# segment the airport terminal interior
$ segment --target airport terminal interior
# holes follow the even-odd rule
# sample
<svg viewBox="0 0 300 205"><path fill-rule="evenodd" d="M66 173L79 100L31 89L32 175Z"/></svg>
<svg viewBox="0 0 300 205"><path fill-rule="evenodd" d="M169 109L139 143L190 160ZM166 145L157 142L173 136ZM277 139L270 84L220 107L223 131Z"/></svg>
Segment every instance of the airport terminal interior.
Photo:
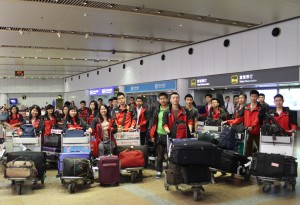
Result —
<svg viewBox="0 0 300 205"><path fill-rule="evenodd" d="M300 204L299 158L300 154L300 84L300 0L294 0L72 0L0 0L0 205L34 205L39 204L88 205L92 204L121 205L169 205L174 204L267 205Z"/></svg>

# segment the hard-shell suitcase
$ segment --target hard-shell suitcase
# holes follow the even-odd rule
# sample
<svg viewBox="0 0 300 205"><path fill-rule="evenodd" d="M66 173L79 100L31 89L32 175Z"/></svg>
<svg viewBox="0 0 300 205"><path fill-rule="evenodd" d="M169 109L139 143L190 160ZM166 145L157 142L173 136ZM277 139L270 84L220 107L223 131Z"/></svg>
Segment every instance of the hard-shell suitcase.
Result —
<svg viewBox="0 0 300 205"><path fill-rule="evenodd" d="M220 149L218 150L221 157L220 156L220 161L213 166L211 167L230 173L237 173L239 165L243 165L249 162L249 159L245 156L233 151L229 150L224 150Z"/></svg>
<svg viewBox="0 0 300 205"><path fill-rule="evenodd" d="M133 149L142 151L144 154L144 156L145 168L148 164L148 150L147 146L133 146L133 148ZM119 154L123 151L127 149L130 149L132 146L117 146L115 149L115 155L119 156Z"/></svg>
<svg viewBox="0 0 300 205"><path fill-rule="evenodd" d="M52 162L57 162L59 154L61 150L60 148L53 147L49 147L43 146L42 148L42 152L46 153L46 157L47 161Z"/></svg>
<svg viewBox="0 0 300 205"><path fill-rule="evenodd" d="M120 173L119 160L118 156L114 155L109 155L111 156L101 156L98 162L99 180L100 185L118 185L120 180Z"/></svg>
<svg viewBox="0 0 300 205"><path fill-rule="evenodd" d="M45 153L41 152L23 151L25 152L15 152L7 153L7 162L13 161L14 160L18 158L22 160L24 158L26 158L33 161L38 172L38 179L43 179L46 171L46 157ZM20 158L21 157L23 158Z"/></svg>
<svg viewBox="0 0 300 205"><path fill-rule="evenodd" d="M205 165L210 166L214 164L218 159L220 157L217 153L217 146L213 144L208 142L204 142L196 140L191 140L187 141L179 141L175 143L172 144L171 149L171 153L169 159L170 162L181 165Z"/></svg>
<svg viewBox="0 0 300 205"><path fill-rule="evenodd" d="M90 153L62 153L59 155L58 162L58 174L61 174L63 169L63 159L66 158L75 158L90 159Z"/></svg>
<svg viewBox="0 0 300 205"><path fill-rule="evenodd" d="M183 181L185 184L198 183L202 183L207 182L207 183L211 182L212 178L211 177L211 172L208 166L202 166L192 165L190 166L182 166L182 175Z"/></svg>

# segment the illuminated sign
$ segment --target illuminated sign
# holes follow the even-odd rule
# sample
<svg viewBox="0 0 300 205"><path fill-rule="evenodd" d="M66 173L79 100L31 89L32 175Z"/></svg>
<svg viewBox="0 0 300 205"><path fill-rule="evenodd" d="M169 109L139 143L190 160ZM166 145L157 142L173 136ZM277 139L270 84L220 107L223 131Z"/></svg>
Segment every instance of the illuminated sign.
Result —
<svg viewBox="0 0 300 205"><path fill-rule="evenodd" d="M90 96L103 95L114 95L114 90L115 92L116 87L107 87L109 88L105 88L93 89L89 90L89 94Z"/></svg>
<svg viewBox="0 0 300 205"><path fill-rule="evenodd" d="M167 81L155 82L141 84L129 85L125 86L124 89L125 93L131 93L148 92L163 91L176 90L176 80L171 80Z"/></svg>

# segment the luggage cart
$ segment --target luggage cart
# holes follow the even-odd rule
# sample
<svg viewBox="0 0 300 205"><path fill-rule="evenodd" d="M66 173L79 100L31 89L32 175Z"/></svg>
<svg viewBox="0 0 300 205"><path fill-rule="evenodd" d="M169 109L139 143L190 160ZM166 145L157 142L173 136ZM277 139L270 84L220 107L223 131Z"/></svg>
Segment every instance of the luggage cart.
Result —
<svg viewBox="0 0 300 205"><path fill-rule="evenodd" d="M118 146L133 146L140 146L140 132L136 130L132 131L134 132L125 132L117 133L115 134L115 138L117 142ZM120 170L120 174L122 175L126 173L129 173L131 178L131 183L135 183L136 182L138 178L143 179L143 171L144 167L133 167L131 168L121 168Z"/></svg>
<svg viewBox="0 0 300 205"><path fill-rule="evenodd" d="M47 156L46 159L48 166L51 167L52 165L56 165L57 161L58 161L58 157L61 152L61 145L58 147L49 147L44 145L43 143L42 152L46 153ZM57 129L51 129L51 134L58 135L62 135L63 130ZM60 137L60 141L61 143L61 139Z"/></svg>
<svg viewBox="0 0 300 205"><path fill-rule="evenodd" d="M294 141L295 135L293 132L291 136L272 136L262 135L260 132L260 147L259 151L263 153L275 154L279 154L289 156L294 156ZM266 193L270 192L272 184L273 186L275 182L283 182L285 183L283 187L283 188L290 189L295 192L296 182L296 177L292 177L290 178L286 177L280 178L276 178L257 176L256 178L258 185L262 185L261 190L265 193Z"/></svg>
<svg viewBox="0 0 300 205"><path fill-rule="evenodd" d="M191 183L185 185L191 186L190 190L193 192L193 200L197 201L200 200L203 194L204 191L205 193L205 188L204 190L203 185L208 185L206 184L214 183L213 177L211 177L211 181L209 182ZM167 181L167 170L165 171L164 182L164 186L166 191L169 191L170 186L175 186L177 192L178 191L182 191L179 187L180 184L176 185L169 184ZM170 157L171 152L172 140L170 139L169 138L167 134L167 156ZM169 161L168 160L167 163L167 167L169 163ZM180 183L183 184L185 183Z"/></svg>
<svg viewBox="0 0 300 205"><path fill-rule="evenodd" d="M93 183L93 180L92 180L87 177L83 177L67 176L61 176L60 179L62 184L66 186L67 186L68 192L71 194L75 192L76 187L80 186L84 188L85 187L88 185Z"/></svg>

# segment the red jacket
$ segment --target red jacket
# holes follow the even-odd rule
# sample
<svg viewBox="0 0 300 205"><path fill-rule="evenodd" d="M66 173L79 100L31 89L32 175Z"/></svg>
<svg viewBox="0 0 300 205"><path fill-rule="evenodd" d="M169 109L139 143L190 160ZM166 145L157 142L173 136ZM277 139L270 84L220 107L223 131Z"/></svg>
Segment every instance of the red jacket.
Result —
<svg viewBox="0 0 300 205"><path fill-rule="evenodd" d="M123 126L123 130L124 131L129 131L127 130L131 127L135 127L136 125L136 112L133 107L129 106L124 107L126 108L121 109L120 106L113 110L112 118L115 124L119 127ZM125 120L124 125L123 125L123 121L125 113L126 113L126 117Z"/></svg>
<svg viewBox="0 0 300 205"><path fill-rule="evenodd" d="M44 121L44 136L48 136L51 135L51 130L54 124L55 125L57 122L56 118L52 118L51 120L46 118L45 116Z"/></svg>
<svg viewBox="0 0 300 205"><path fill-rule="evenodd" d="M84 120L84 122L87 122L88 114L89 111L88 108L83 108L85 109L78 109L77 113L78 111L78 116Z"/></svg>
<svg viewBox="0 0 300 205"><path fill-rule="evenodd" d="M205 113L200 115L202 117L207 117L209 114L208 104L205 105L205 110L206 112ZM212 106L209 107L212 108Z"/></svg>
<svg viewBox="0 0 300 205"><path fill-rule="evenodd" d="M9 115L6 120L6 122L10 124L11 125L15 125L13 124L21 123L22 125L23 119L22 115L18 114L16 115L12 115L14 116Z"/></svg>
<svg viewBox="0 0 300 205"><path fill-rule="evenodd" d="M91 124L91 127L94 133L96 133L96 138L99 144L100 141L103 141L103 139L102 124L100 118L98 117L99 118L94 118L94 119ZM114 137L114 133L115 134L117 130L116 129L116 125L115 125L113 120L112 119L108 119L109 124L108 133L111 138L117 147L117 143Z"/></svg>
<svg viewBox="0 0 300 205"><path fill-rule="evenodd" d="M87 119L87 124L90 125L95 117L94 114L92 114L88 116Z"/></svg>
<svg viewBox="0 0 300 205"><path fill-rule="evenodd" d="M289 133L288 131L292 129L293 130L297 130L297 122L293 122L292 118L291 120L290 110L286 108L283 108L283 110L280 114L280 115L275 111L273 114L274 119L276 120L281 127ZM272 116L272 113L271 114Z"/></svg>
<svg viewBox="0 0 300 205"><path fill-rule="evenodd" d="M256 134L256 135L260 133L260 128L258 115L261 107L259 103L258 103L256 107L251 111L250 104L249 104L245 106L243 115L240 116L233 120L228 121L228 123L232 125L236 125L242 123L243 123L245 127L253 127L252 131L249 131L249 134Z"/></svg>
<svg viewBox="0 0 300 205"><path fill-rule="evenodd" d="M163 128L168 127L170 131L171 130L173 125L175 123L174 112L172 108L171 110L171 107L164 111L163 118ZM188 113L185 108L181 107L179 107L177 118L177 120L181 120L187 123L187 125L193 125L193 120L189 115L188 117Z"/></svg>
<svg viewBox="0 0 300 205"><path fill-rule="evenodd" d="M138 124L140 127L140 132L146 132L147 130L146 123L147 125L148 115L147 108L142 107L138 118L139 120L138 119Z"/></svg>

